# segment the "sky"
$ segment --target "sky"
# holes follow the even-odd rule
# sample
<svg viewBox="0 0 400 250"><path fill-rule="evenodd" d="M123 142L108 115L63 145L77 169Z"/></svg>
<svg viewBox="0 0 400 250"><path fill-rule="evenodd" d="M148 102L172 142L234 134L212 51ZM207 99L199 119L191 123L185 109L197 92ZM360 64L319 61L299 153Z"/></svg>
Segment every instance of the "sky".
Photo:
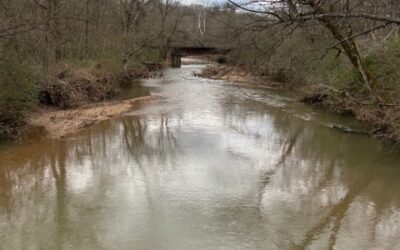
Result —
<svg viewBox="0 0 400 250"><path fill-rule="evenodd" d="M220 3L218 4L224 3L227 1L225 0L177 0L180 2L184 4L196 4L211 5L215 3Z"/></svg>

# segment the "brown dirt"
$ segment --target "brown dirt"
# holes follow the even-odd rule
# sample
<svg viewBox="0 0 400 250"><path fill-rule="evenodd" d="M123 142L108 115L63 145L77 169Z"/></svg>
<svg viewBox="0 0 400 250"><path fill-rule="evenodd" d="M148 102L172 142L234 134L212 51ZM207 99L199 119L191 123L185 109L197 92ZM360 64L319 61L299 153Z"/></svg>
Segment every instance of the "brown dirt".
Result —
<svg viewBox="0 0 400 250"><path fill-rule="evenodd" d="M75 108L80 107L89 103L95 103L116 95L120 92L123 87L130 86L134 80L156 77L161 68L160 64L148 63L130 69L125 72L119 72L109 73L99 64L93 64L83 68L69 65L62 65L47 77L43 82L40 93L40 101L42 104L65 108Z"/></svg>
<svg viewBox="0 0 400 250"><path fill-rule="evenodd" d="M224 80L239 84L250 85L255 85L267 87L272 88L282 88L283 84L273 81L270 77L266 76L262 76L238 66L216 65L214 66L210 66L204 69L199 73L195 76L219 80Z"/></svg>
<svg viewBox="0 0 400 250"><path fill-rule="evenodd" d="M141 103L153 101L161 99L161 96L146 96L126 100L118 102L107 102L90 105L69 110L59 110L45 106L39 107L37 111L31 114L28 118L28 125L34 127L42 127L48 132L48 136L52 138L61 138L67 135L72 134L89 127L101 121L109 119L127 112Z"/></svg>

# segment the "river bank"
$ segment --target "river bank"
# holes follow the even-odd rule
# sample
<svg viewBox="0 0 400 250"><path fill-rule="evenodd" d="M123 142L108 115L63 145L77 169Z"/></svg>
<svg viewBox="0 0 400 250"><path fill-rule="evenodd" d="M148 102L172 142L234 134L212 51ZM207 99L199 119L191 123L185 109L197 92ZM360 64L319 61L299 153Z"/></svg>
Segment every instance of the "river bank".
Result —
<svg viewBox="0 0 400 250"><path fill-rule="evenodd" d="M78 131L83 128L89 127L98 122L123 113L127 111L142 102L153 100L159 98L145 93L141 93L137 96L127 96L128 100L118 101L112 99L133 86L132 85L136 80L159 77L164 66L160 64L153 64L149 63L135 66L125 71L121 71L117 69L113 70L98 63L93 63L85 66L73 65L65 63L54 68L57 68L42 78L41 82L38 86L38 91L31 105L21 110L15 110L10 106L12 108L1 107L0 112L0 139L16 139L33 127L41 127L45 129L50 137L59 138ZM10 101L9 105L13 105Z"/></svg>
<svg viewBox="0 0 400 250"><path fill-rule="evenodd" d="M32 113L28 116L27 121L28 127L39 127L45 129L45 130L49 138L62 138L67 135L75 133L83 129L88 128L97 123L125 113L145 102L149 102L161 99L161 97L153 95L154 96L144 96L121 101L105 102L86 105L78 108L67 110L59 110L46 106L40 106Z"/></svg>
<svg viewBox="0 0 400 250"><path fill-rule="evenodd" d="M204 65L188 65L181 68L167 68L163 77L140 81L140 85L165 98L161 101L142 106L126 115L105 121L79 133L60 140L33 137L14 143L0 145L0 241L3 249L57 249L61 247L76 249L133 249L174 249L178 250L227 249L307 249L399 249L400 220L400 152L390 144L361 135L343 132L330 128L324 124L351 126L353 120L301 104L281 91L234 85L226 81L216 81L192 76L192 72L201 70Z"/></svg>
<svg viewBox="0 0 400 250"><path fill-rule="evenodd" d="M362 132L374 137L400 142L400 106L396 104L385 105L372 103L364 103L346 91L342 91L326 85L303 86L295 86L280 82L275 81L272 77L255 73L241 67L224 64L217 64L204 69L196 76L207 78L231 81L240 84L253 85L276 89L285 89L296 92L299 101L311 105L326 108L330 111L345 116L351 116L361 122L365 122L371 125L374 129Z"/></svg>

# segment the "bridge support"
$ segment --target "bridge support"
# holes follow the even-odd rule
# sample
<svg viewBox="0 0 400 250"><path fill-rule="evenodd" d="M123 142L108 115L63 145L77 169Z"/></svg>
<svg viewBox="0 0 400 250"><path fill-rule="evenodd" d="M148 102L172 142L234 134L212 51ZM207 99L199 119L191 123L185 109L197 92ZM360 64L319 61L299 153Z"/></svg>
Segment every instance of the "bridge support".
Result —
<svg viewBox="0 0 400 250"><path fill-rule="evenodd" d="M180 68L181 66L181 55L176 54L172 54L170 59L171 61L171 67L176 68Z"/></svg>
<svg viewBox="0 0 400 250"><path fill-rule="evenodd" d="M230 52L232 50L228 49L223 49L212 47L170 47L168 53L171 67L178 68L182 67L181 66L181 59L183 56L196 55L224 55Z"/></svg>

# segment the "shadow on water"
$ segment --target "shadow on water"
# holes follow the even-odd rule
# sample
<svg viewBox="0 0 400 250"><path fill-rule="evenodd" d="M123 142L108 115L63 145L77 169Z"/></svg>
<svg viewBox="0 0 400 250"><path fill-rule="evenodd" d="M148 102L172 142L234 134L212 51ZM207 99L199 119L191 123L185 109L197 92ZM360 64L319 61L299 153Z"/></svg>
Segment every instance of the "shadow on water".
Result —
<svg viewBox="0 0 400 250"><path fill-rule="evenodd" d="M151 95L151 93L157 91L157 88L151 87L147 87L142 85L142 80L132 81L129 85L123 86L123 87L120 93L115 97L113 99L119 100L123 100L133 98Z"/></svg>

